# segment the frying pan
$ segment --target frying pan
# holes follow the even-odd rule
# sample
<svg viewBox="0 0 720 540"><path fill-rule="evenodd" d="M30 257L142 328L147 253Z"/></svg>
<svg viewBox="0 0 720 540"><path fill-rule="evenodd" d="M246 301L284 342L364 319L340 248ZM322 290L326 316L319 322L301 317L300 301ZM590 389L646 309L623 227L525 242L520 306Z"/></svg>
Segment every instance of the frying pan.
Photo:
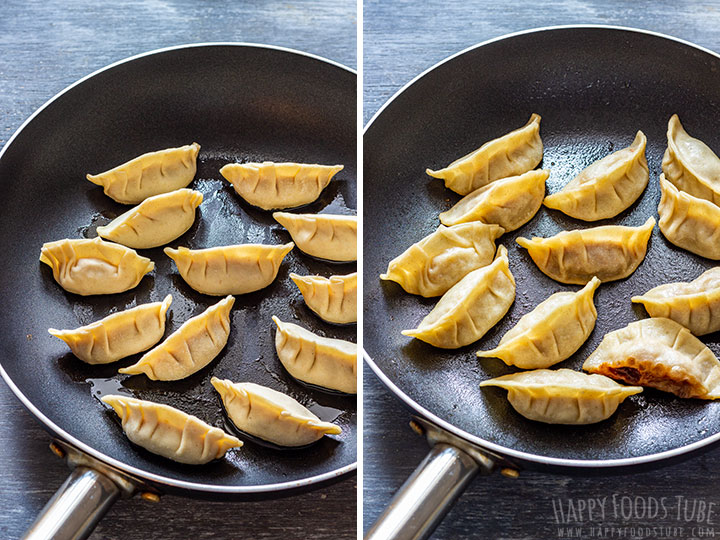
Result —
<svg viewBox="0 0 720 540"><path fill-rule="evenodd" d="M669 116L677 112L690 133L720 150L720 136L716 128L720 113L720 58L715 53L667 36L627 28L584 26L533 30L498 38L468 49L434 66L399 91L372 119L364 133L364 347L366 363L415 416L414 426L435 446L395 497L366 538L426 538L473 475L502 467L511 476L520 467L557 471L617 470L677 458L713 444L720 440L720 404L698 400L684 400L649 389L627 400L609 420L590 426L554 426L529 421L513 411L501 389L479 389L480 381L515 371L496 359L478 360L474 352L491 348L522 317L553 292L579 289L555 282L541 273L515 239L519 236L551 236L563 230L610 224L639 225L656 212L660 196L658 182ZM534 111L542 116L541 134L545 145L542 167L551 169L546 192L555 193L589 163L630 144L638 128L646 133L650 183L640 200L614 219L586 224L543 207L527 225L498 239L509 251L510 267L517 283L517 298L506 316L477 343L454 351L441 350L401 335L400 330L414 328L438 301L407 294L397 284L378 280L390 260L439 226L437 216L461 198L423 171L442 167L486 142L523 125ZM667 242L656 227L650 240L647 257L634 274L624 280L603 284L596 293L597 324L589 339L572 358L556 366L577 369L606 333L648 315L628 299L661 283L693 279L715 263L679 249ZM713 334L702 338L717 356L720 351L719 335Z"/></svg>
<svg viewBox="0 0 720 540"><path fill-rule="evenodd" d="M117 368L136 362L138 355L107 366L89 366L75 359L63 343L46 333L49 327L75 328L120 310L173 295L166 335L220 299L190 290L160 248L139 251L156 262L155 270L133 290L110 296L82 297L66 292L55 283L47 266L37 262L41 245L50 240L96 236L95 228L127 210L83 178L86 173L103 171L145 152L196 142L201 144L197 174L191 186L205 194L194 226L170 245L196 248L242 243L285 243L290 236L268 213L245 204L217 171L224 163L240 161L295 161L345 165L318 200L301 211L352 214L356 205L356 73L332 61L291 50L252 44L221 43L180 46L139 55L95 72L55 96L21 126L0 153L0 183L4 195L0 221L0 287L5 305L0 316L0 373L18 398L55 438L54 449L77 467L28 533L31 538L84 538L116 498L140 491L149 499L163 493L228 500L287 496L340 478L356 470L356 396L333 394L298 383L283 369L275 353L272 314L321 334L356 341L356 327L328 325L311 313L287 274L345 274L355 270L355 264L333 264L308 257L294 249L286 258L275 281L264 290L237 297L231 316L232 331L226 348L211 365L182 381L166 382L117 375ZM175 406L211 424L232 431L209 380L213 375L239 381L252 381L288 393L324 419L336 421L344 432L304 449L281 450L247 439L243 448L205 466L192 467L166 460L129 443L112 413L97 399L104 394L120 392Z"/></svg>

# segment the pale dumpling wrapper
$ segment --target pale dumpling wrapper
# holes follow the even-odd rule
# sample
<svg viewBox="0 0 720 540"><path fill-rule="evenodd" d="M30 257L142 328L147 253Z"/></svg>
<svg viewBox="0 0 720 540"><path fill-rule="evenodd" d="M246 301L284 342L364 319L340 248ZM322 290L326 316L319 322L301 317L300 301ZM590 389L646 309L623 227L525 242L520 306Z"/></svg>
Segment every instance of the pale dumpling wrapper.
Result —
<svg viewBox="0 0 720 540"><path fill-rule="evenodd" d="M169 243L183 234L191 227L195 220L196 208L202 203L203 195L198 191L183 188L172 192L149 197L140 204L117 217L108 224L97 228L98 235L104 239L119 243L134 249L147 249L160 246Z"/></svg>
<svg viewBox="0 0 720 540"><path fill-rule="evenodd" d="M295 243L301 251L317 258L340 262L353 261L357 260L357 217L348 215L316 214L297 214L281 212L275 212L272 217L287 229Z"/></svg>
<svg viewBox="0 0 720 540"><path fill-rule="evenodd" d="M516 325L503 336L497 347L491 350L477 352L478 357L497 357L508 365L513 365L522 369L531 369L546 368L565 360L575 353L588 338L594 328L597 317L597 313L593 299L594 292L600 284L600 280L594 277L584 288L576 292L559 292L552 295L520 319Z"/></svg>
<svg viewBox="0 0 720 540"><path fill-rule="evenodd" d="M201 146L196 143L189 145L147 153L105 172L95 175L87 174L87 179L97 185L103 186L104 193L116 201L123 204L138 204L148 197L177 190L186 187L194 178L196 171L196 161Z"/></svg>
<svg viewBox="0 0 720 540"><path fill-rule="evenodd" d="M65 342L77 358L89 364L107 364L146 350L160 341L165 331L166 313L172 301L172 296L168 294L163 301L145 304L113 314L100 320L73 330L64 330L48 329L49 333Z"/></svg>
<svg viewBox="0 0 720 540"><path fill-rule="evenodd" d="M227 164L220 169L220 173L232 184L236 192L245 200L252 205L266 210L294 208L314 202L335 175L345 167L341 165L328 166L324 165L296 163L276 163L267 161L260 163L241 163Z"/></svg>
<svg viewBox="0 0 720 540"><path fill-rule="evenodd" d="M283 245L245 244L193 250L183 247L175 249L168 247L163 252L174 261L181 276L188 285L198 292L209 295L220 296L245 294L265 288L275 280L284 257L293 249L295 245L291 242Z"/></svg>
<svg viewBox="0 0 720 540"><path fill-rule="evenodd" d="M105 242L100 237L92 239L65 239L47 243L42 246L40 260L52 268L53 276L57 283L69 292L85 296L91 295L120 293L133 288L139 284L143 276L154 269L154 264L150 259L140 256L132 249L113 243Z"/></svg>
<svg viewBox="0 0 720 540"><path fill-rule="evenodd" d="M552 424L582 425L596 423L609 418L627 397L642 392L642 386L622 386L609 378L601 375L590 375L568 369L551 370L539 369L531 371L515 373L484 381L480 385L481 387L496 386L508 390L507 399L518 413L531 420Z"/></svg>
<svg viewBox="0 0 720 540"><path fill-rule="evenodd" d="M686 328L672 320L664 318L650 318L631 323L626 327L606 334L597 349L588 357L583 365L585 371L602 374L632 384L651 387L685 398L720 399L720 363L712 351Z"/></svg>
<svg viewBox="0 0 720 540"><path fill-rule="evenodd" d="M503 246L499 246L495 260L491 265L472 271L445 293L430 313L424 318L416 329L402 331L403 335L414 337L439 348L455 349L477 341L505 315L515 299L515 280L509 268L507 249Z"/></svg>
<svg viewBox="0 0 720 540"><path fill-rule="evenodd" d="M397 282L408 293L429 297L441 295L471 271L489 265L493 260L496 249L494 241L504 233L504 229L497 225L488 225L478 222L474 222L447 227L441 225L437 230L411 246L388 264L387 273L379 275L381 279Z"/></svg>
<svg viewBox="0 0 720 540"><path fill-rule="evenodd" d="M298 288L302 295L307 306L322 319L328 322L336 324L349 324L357 321L357 272L345 275L334 275L327 278L317 275L301 276L291 272L290 277Z"/></svg>
<svg viewBox="0 0 720 540"><path fill-rule="evenodd" d="M120 369L118 373L133 375L144 374L152 380L170 381L183 379L197 372L213 361L226 345L231 331L230 312L235 300L231 295L216 304L207 308L204 312L185 321L179 329L174 332L165 340L140 358L136 364Z"/></svg>
<svg viewBox="0 0 720 540"><path fill-rule="evenodd" d="M213 377L211 383L220 395L229 418L238 429L249 434L278 445L290 447L304 446L315 442L327 434L339 434L343 431L335 424L324 422L294 399L287 395L267 387L248 382L238 383Z"/></svg>
<svg viewBox="0 0 720 540"><path fill-rule="evenodd" d="M475 221L490 224L496 224L500 226L507 232L513 231L528 222L537 212L542 204L545 193L545 183L549 175L549 170L531 170L523 174L497 180L468 194L451 208L439 215L440 222L448 226Z"/></svg>
<svg viewBox="0 0 720 540"><path fill-rule="evenodd" d="M214 427L191 415L170 406L120 395L106 395L100 399L112 407L121 420L123 430L130 441L153 453L184 464L200 465L223 457L229 449L243 447L242 441L218 428Z"/></svg>
<svg viewBox="0 0 720 540"><path fill-rule="evenodd" d="M533 169L542 161L543 145L539 132L541 117L537 114L532 114L526 125L503 136L487 142L478 149L465 156L458 159L446 167L435 171L427 168L426 173L435 178L443 179L446 187L463 196L498 179L522 174Z"/></svg>
<svg viewBox="0 0 720 540"><path fill-rule="evenodd" d="M562 283L584 285L596 276L603 282L622 279L632 274L644 259L647 251L647 245L655 224L655 219L651 217L640 227L616 226L604 226L578 230L564 231L548 238L533 237L532 240L520 237L515 240L521 246L527 249L530 256L541 271L551 278Z"/></svg>
<svg viewBox="0 0 720 540"><path fill-rule="evenodd" d="M628 208L638 199L645 189L649 180L649 172L645 152L648 138L639 130L631 146L617 151L591 164L557 193L547 196L543 203L546 207L558 210L574 218L590 221L612 218Z"/></svg>

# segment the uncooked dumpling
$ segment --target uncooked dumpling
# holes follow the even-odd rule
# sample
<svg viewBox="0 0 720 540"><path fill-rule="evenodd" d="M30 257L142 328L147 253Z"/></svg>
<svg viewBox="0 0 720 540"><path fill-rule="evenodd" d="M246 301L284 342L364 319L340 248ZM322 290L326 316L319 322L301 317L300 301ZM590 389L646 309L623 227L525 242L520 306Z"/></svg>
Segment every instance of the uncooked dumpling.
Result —
<svg viewBox="0 0 720 540"><path fill-rule="evenodd" d="M323 259L342 262L357 260L357 217L346 215L316 214L298 214L279 212L274 212L273 217L288 230L293 240L300 250L312 256Z"/></svg>
<svg viewBox="0 0 720 540"><path fill-rule="evenodd" d="M290 277L299 289L308 307L325 321L337 324L349 324L357 321L357 272L346 275L334 275L327 278L317 275L301 276L291 272Z"/></svg>

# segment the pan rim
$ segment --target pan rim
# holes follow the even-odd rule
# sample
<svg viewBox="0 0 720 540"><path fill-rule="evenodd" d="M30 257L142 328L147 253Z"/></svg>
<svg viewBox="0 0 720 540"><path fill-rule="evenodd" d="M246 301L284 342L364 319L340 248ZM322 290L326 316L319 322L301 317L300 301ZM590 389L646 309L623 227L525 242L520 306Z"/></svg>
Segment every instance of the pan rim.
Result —
<svg viewBox="0 0 720 540"><path fill-rule="evenodd" d="M412 399L391 380L375 362L363 346L363 358L372 371L389 390L408 407L419 415L446 431L475 446L503 457L508 457L551 467L566 467L572 469L589 468L587 467L613 469L653 463L678 457L720 442L720 432L690 444L664 451L636 457L611 459L575 459L551 457L517 450L495 443L472 434L442 419ZM474 44L439 61L417 75L395 92L373 115L363 129L363 139L372 125L392 102L417 82L434 70L458 57L487 45L521 36L549 31L597 29L619 31L662 38L703 52L720 60L720 54L709 49L686 40L655 31L617 25L595 24L571 24L539 27L509 33Z"/></svg>
<svg viewBox="0 0 720 540"><path fill-rule="evenodd" d="M106 455L73 436L52 421L37 408L18 387L6 372L0 358L0 375L12 392L32 415L38 421L52 434L102 463L118 470L134 478L152 483L158 486L166 486L177 489L216 494L243 494L254 495L271 492L282 492L322 483L345 476L357 470L357 456L355 462L327 472L300 480L269 484L246 486L229 486L189 482L172 478L143 470ZM302 56L334 66L357 76L357 71L336 61L315 54L281 46L249 42L200 42L176 45L155 49L130 56L111 63L88 74L62 89L36 109L16 130L0 150L0 160L17 137L40 113L65 94L86 81L100 74L130 62L149 56L190 48L233 47L252 48L270 50Z"/></svg>

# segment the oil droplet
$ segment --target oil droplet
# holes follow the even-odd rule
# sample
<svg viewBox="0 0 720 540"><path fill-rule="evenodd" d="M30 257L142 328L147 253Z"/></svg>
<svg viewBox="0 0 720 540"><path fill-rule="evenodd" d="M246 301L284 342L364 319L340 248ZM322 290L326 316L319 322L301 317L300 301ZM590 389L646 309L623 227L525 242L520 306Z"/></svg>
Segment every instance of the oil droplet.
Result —
<svg viewBox="0 0 720 540"><path fill-rule="evenodd" d="M91 395L99 400L106 395L117 394L125 395L133 397L133 395L131 391L122 385L121 381L115 378L90 378L85 381L91 385Z"/></svg>

